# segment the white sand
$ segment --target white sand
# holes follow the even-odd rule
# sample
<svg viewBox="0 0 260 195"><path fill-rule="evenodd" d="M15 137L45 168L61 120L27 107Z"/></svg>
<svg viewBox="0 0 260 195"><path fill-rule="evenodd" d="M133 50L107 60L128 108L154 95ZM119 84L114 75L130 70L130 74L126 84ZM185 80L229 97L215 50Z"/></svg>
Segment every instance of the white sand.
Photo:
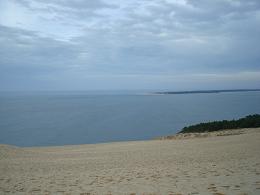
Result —
<svg viewBox="0 0 260 195"><path fill-rule="evenodd" d="M0 194L110 194L160 194L164 195L183 194L214 194L218 195L225 194L260 194L260 128L248 131L244 131L244 134L228 136L217 136L202 138L170 140L160 140L133 142L127 142L87 145L55 147L27 148L20 148L3 145L0 145Z"/></svg>

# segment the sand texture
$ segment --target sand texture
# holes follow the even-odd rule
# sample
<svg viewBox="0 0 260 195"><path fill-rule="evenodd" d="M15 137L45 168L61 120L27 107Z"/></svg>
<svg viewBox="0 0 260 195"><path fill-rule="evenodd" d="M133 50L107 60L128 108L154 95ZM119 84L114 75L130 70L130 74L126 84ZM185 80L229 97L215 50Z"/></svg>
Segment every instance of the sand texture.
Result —
<svg viewBox="0 0 260 195"><path fill-rule="evenodd" d="M156 138L154 139L159 140L164 140L168 139L172 140L183 139L202 138L208 137L223 136L236 135L248 133L258 131L257 128L250 128L246 129L232 129L216 131L209 132L197 133L179 133L174 135L164 136Z"/></svg>
<svg viewBox="0 0 260 195"><path fill-rule="evenodd" d="M145 195L152 194L160 195L213 194L217 195L230 194L240 195L251 194L260 195L260 129L254 129L252 130L245 130L241 133L229 136L211 136L191 139L161 140L126 142L86 145L54 147L20 148L12 146L0 145L0 194L79 194L83 195L102 194L106 195L111 194Z"/></svg>

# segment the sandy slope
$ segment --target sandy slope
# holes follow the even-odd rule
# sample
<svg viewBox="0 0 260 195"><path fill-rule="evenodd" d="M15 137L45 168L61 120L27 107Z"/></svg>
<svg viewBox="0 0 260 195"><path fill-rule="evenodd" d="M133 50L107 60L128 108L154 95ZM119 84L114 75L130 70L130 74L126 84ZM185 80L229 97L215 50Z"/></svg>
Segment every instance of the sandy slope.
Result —
<svg viewBox="0 0 260 195"><path fill-rule="evenodd" d="M87 145L56 147L28 148L20 148L3 145L0 146L0 194L7 194L11 193L20 194L132 194L160 194L164 195L171 194L260 194L260 129L253 129L255 130L246 131L242 134L229 136L214 136L204 138L169 140L159 140L135 142L128 142Z"/></svg>

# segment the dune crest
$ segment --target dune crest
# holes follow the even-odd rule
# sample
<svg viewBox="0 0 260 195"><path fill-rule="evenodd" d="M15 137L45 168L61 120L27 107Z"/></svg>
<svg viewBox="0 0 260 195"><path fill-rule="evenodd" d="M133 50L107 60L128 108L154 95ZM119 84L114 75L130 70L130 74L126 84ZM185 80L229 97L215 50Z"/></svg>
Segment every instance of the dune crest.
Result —
<svg viewBox="0 0 260 195"><path fill-rule="evenodd" d="M106 194L146 195L203 194L260 194L260 136L259 129L249 130L242 130L242 133L232 136L211 136L201 139L158 140L144 141L111 143L88 145L50 147L20 148L4 145L0 145L0 194L83 194L93 195Z"/></svg>

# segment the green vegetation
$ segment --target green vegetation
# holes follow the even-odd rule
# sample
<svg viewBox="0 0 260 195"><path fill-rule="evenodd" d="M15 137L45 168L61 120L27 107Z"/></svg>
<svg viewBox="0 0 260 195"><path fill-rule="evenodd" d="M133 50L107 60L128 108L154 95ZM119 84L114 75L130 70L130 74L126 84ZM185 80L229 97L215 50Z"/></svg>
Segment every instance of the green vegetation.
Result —
<svg viewBox="0 0 260 195"><path fill-rule="evenodd" d="M215 121L211 122L203 123L198 124L189 126L188 127L184 127L179 133L193 133L198 132L196 133L204 132L208 132L221 130L228 129L250 128L253 128L260 127L260 115L258 114L253 114L255 115L250 115L243 118L241 118L237 120L232 120L228 121L228 120L219 121Z"/></svg>

